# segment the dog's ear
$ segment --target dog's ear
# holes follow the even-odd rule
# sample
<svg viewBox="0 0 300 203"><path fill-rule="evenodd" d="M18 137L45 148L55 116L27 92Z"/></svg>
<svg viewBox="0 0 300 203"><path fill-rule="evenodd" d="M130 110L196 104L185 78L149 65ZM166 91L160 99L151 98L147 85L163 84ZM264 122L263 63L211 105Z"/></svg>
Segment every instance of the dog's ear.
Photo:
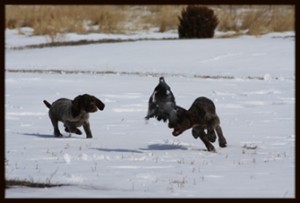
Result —
<svg viewBox="0 0 300 203"><path fill-rule="evenodd" d="M98 109L102 111L104 109L105 105L103 102L94 96L93 97L93 98L97 107L98 107Z"/></svg>
<svg viewBox="0 0 300 203"><path fill-rule="evenodd" d="M81 108L82 104L82 96L80 95L76 97L75 98L72 102L72 106L71 111L73 117L77 117L80 113Z"/></svg>

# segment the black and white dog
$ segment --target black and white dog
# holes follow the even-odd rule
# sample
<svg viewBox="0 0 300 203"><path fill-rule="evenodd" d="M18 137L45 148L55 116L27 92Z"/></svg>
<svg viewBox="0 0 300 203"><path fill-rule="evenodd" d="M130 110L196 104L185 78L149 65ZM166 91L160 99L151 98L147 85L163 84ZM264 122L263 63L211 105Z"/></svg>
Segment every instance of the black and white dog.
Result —
<svg viewBox="0 0 300 203"><path fill-rule="evenodd" d="M160 77L159 79L159 83L155 88L152 94L149 99L148 104L148 112L145 118L147 121L151 118L155 118L159 121L163 120L164 122L176 119L176 105L175 98L169 86L165 81L164 77Z"/></svg>

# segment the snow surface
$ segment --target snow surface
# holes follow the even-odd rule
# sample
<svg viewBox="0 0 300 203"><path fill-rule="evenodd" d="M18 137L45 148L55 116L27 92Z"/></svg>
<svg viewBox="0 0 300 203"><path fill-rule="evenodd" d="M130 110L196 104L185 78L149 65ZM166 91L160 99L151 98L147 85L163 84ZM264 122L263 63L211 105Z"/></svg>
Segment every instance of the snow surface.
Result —
<svg viewBox="0 0 300 203"><path fill-rule="evenodd" d="M89 40L93 41L106 39L106 40L110 39L119 40L127 40L150 39L174 38L176 38L179 36L176 32L172 31L162 33L160 32L154 32L148 31L150 32L140 32L133 34L128 35L124 34L112 34L94 33L84 34L70 33L62 34L58 35L55 39L60 42L64 41L65 42L85 40ZM50 37L46 35L38 35L40 36L33 35L33 28L25 27L18 30L14 29L6 29L5 32L6 37L5 44L6 48L18 47L31 45L35 45L47 43L50 43L51 41Z"/></svg>
<svg viewBox="0 0 300 203"><path fill-rule="evenodd" d="M5 198L33 197L48 198L66 197L73 198L167 197L200 198L262 198L295 198L295 43L294 38L275 35L259 37L244 37L224 39L153 41L144 41L34 49L13 50L6 48L5 59L5 178L46 183L67 184L63 187L41 188L13 187L5 191ZM148 99L162 74L175 95L177 104L188 108L197 97L204 96L211 98L215 103L223 131L228 143L228 148L221 148L215 143L216 153L208 152L202 142L193 138L190 129L175 139L165 123L152 120L145 122ZM46 99L50 102L62 97L71 98L87 92L98 97L106 104L104 111L90 114L90 120L93 139L86 139L84 135L69 135L65 132L63 138L53 138L53 131L48 115L48 111L42 101ZM100 71L97 73L79 73L68 74L67 70L86 71ZM43 70L46 72L28 73L17 72L24 70ZM11 42L15 36L6 32L6 42ZM63 70L66 74L55 74L45 70ZM206 79L201 76L218 76ZM23 46L22 40L16 45ZM61 133L64 127L60 124Z"/></svg>

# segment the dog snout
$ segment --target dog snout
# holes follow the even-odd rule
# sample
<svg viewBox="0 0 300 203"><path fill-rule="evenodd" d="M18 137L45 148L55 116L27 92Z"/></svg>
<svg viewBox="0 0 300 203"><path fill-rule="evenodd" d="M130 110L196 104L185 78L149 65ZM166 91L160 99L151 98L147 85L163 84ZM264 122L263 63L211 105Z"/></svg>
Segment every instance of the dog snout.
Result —
<svg viewBox="0 0 300 203"><path fill-rule="evenodd" d="M91 103L89 106L89 107L88 111L91 112L96 112L98 110L96 104L95 103Z"/></svg>

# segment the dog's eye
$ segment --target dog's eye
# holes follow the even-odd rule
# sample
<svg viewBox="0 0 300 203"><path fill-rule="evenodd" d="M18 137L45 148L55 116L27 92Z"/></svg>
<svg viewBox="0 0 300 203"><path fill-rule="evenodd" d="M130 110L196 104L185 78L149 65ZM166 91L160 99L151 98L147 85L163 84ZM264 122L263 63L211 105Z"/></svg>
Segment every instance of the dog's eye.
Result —
<svg viewBox="0 0 300 203"><path fill-rule="evenodd" d="M95 101L92 99L87 100L88 103L93 103Z"/></svg>

